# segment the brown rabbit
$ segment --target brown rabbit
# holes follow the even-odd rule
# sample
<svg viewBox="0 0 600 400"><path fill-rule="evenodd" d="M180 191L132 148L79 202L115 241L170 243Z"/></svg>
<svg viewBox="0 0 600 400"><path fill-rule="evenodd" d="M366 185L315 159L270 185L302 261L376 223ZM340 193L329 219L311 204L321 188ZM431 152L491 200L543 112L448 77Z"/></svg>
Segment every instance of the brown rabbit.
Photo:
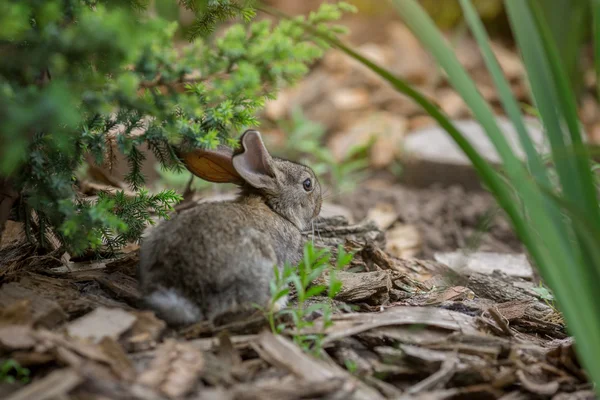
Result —
<svg viewBox="0 0 600 400"><path fill-rule="evenodd" d="M269 288L275 264L280 268L286 263L294 264L300 261L303 244L301 232L307 229L320 211L322 201L320 184L311 168L287 160L271 157L257 131L248 129L240 138L241 146L235 153L229 148L221 147L216 150L198 150L182 155L183 161L192 173L210 182L230 182L240 186L241 192L236 200L201 204L180 213L170 220L165 221L152 230L141 246L139 272L141 290L146 304L171 325L187 324L250 308L252 304L267 305L270 297Z"/></svg>

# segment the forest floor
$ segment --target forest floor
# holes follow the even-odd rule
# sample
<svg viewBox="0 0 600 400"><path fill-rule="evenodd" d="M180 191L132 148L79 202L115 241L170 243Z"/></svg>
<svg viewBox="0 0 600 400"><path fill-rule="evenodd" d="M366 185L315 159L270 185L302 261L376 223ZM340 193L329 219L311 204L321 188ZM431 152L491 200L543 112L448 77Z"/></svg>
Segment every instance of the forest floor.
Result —
<svg viewBox="0 0 600 400"><path fill-rule="evenodd" d="M414 189L373 180L364 184L338 211L347 217L327 217L319 222L314 244L334 248L340 243L357 254L345 273L337 273L344 286L334 301L333 325L324 330L322 355L316 358L293 343L293 328L275 336L262 316L218 327L203 323L177 331L168 328L150 312L141 310L135 272L138 261L137 245L114 260L63 263L55 253L39 257L25 239L18 222L9 222L0 253L3 284L0 288L0 349L4 358L19 362L20 369L0 372L17 378L15 383L0 384L0 399L152 399L175 398L214 399L386 399L527 398L594 399L592 390L574 356L572 339L567 335L561 317L544 294L536 290L535 275L519 245L488 194L468 192L462 189ZM27 368L32 383L22 383L21 368ZM315 328L323 316L316 315ZM481 220L489 221L482 230Z"/></svg>
<svg viewBox="0 0 600 400"><path fill-rule="evenodd" d="M433 126L430 118L371 74L333 51L295 88L284 92L277 101L268 104L264 117L266 133L275 141L286 139L275 123L297 106L325 127L327 147L340 160L353 146L369 141L374 130L379 133L369 151L370 166L382 173L359 184L355 191L330 198L314 238L306 238L335 252L339 243L356 254L348 270L338 275L344 286L333 302L336 307L332 325L323 330L323 352L316 358L293 343L294 330L288 320L284 334L274 335L262 316L220 327L204 323L173 331L151 313L140 308L136 277L139 246L131 245L117 259L73 262L59 250L41 255L27 241L22 224L10 220L0 245L0 399L42 399L436 399L595 399L594 393L574 355L573 342L550 295L541 284L522 247L489 193L451 183L426 170L420 175L439 179L438 185L419 188L402 184L389 172L400 157L401 144L416 130ZM360 24L351 25L358 49L409 80L432 98L454 119L470 119L468 110L404 26L390 20L375 30ZM456 41L458 56L496 112L502 114L497 96L469 37ZM508 46L496 41L493 46L519 100L526 101L525 74L516 54ZM592 141L600 130L600 113L594 99L584 96L580 114ZM324 317L315 314L315 328ZM380 38L363 32L381 32Z"/></svg>

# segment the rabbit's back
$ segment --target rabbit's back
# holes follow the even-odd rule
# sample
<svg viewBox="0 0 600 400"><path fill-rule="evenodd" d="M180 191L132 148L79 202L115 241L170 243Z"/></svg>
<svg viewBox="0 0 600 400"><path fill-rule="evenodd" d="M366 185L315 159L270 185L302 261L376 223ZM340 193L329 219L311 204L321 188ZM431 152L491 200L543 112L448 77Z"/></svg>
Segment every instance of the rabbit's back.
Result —
<svg viewBox="0 0 600 400"><path fill-rule="evenodd" d="M301 232L257 199L245 198L241 201L231 202L205 203L182 212L171 220L164 222L151 231L141 248L139 275L142 293L149 304L161 317L172 323L187 323L206 318L210 319L229 310L254 303L267 303L269 295L268 289L275 265L282 266L285 262L296 263L300 258Z"/></svg>

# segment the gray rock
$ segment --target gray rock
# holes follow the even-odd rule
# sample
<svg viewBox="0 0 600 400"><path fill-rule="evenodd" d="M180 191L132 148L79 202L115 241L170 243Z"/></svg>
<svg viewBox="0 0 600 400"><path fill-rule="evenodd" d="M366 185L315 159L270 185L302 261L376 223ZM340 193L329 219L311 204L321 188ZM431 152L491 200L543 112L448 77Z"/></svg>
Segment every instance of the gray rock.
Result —
<svg viewBox="0 0 600 400"><path fill-rule="evenodd" d="M461 274L467 276L473 273L480 273L486 275L491 275L496 269L509 276L531 279L533 276L533 270L527 258L524 254L507 254L487 252L464 253L465 252L453 252L435 253L433 258L437 261L447 265L448 267Z"/></svg>
<svg viewBox="0 0 600 400"><path fill-rule="evenodd" d="M469 189L481 189L478 177L468 158L454 142L449 134L442 128L437 126L422 129L408 134L403 144L403 180L408 184L420 187L429 186L436 183L446 187L457 184ZM453 122L456 126L483 157L495 165L500 165L500 158L489 138L479 123L473 120L459 120ZM500 117L496 121L518 158L525 160L525 154L521 147L517 132L508 118ZM530 136L539 153L544 153L549 148L539 122L529 117L526 122Z"/></svg>

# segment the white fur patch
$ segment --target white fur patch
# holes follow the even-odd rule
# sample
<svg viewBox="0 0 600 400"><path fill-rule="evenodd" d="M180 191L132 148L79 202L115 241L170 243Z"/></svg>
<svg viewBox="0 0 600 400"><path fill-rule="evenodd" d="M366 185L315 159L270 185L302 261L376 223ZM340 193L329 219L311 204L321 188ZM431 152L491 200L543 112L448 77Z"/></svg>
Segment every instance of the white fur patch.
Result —
<svg viewBox="0 0 600 400"><path fill-rule="evenodd" d="M289 299L287 295L277 300L273 306L274 311L276 312L281 310L285 308L287 304Z"/></svg>
<svg viewBox="0 0 600 400"><path fill-rule="evenodd" d="M149 306L157 312L158 316L173 324L187 324L195 322L202 318L202 314L199 308L189 300L172 289L160 289L151 294L145 299Z"/></svg>

